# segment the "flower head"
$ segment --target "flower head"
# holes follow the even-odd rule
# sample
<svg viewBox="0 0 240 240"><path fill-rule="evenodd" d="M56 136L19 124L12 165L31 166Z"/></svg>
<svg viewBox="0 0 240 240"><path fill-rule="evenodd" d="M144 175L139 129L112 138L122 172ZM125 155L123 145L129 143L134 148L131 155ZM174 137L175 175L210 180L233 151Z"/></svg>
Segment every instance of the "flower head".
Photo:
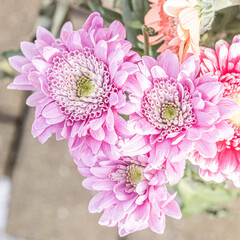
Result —
<svg viewBox="0 0 240 240"><path fill-rule="evenodd" d="M154 160L163 163L165 162L168 173L170 167L175 169L175 174L171 174L169 180L171 184L175 183L182 177L185 162L184 160L184 154L194 149L201 155L205 157L215 157L217 150L216 143L220 140L232 138L232 129L224 120L228 118L236 111L237 107L233 100L222 98L224 89L222 84L218 82L216 78L207 76L197 77L199 70L199 62L193 57L188 58L179 68L179 64L177 56L166 50L158 59L157 61L150 57L143 57L143 61L138 64L140 71L126 81L125 88L130 93L129 97L131 102L136 104L137 110L131 114L128 122L128 126L134 133L142 136L148 140L153 152L155 156ZM173 164L179 165L173 168ZM231 108L226 108L227 104Z"/></svg>
<svg viewBox="0 0 240 240"><path fill-rule="evenodd" d="M153 28L157 35L149 37L149 44L151 45L155 45L160 43L163 41L165 42L159 47L157 51L159 52L163 52L164 50L168 49L177 54L179 49L179 47L176 42L180 43L180 39L179 38L178 40L176 28L177 30L177 19L168 15L164 12L163 6L166 1L167 0L149 0L150 3L151 1L150 7L151 7L144 19L144 23L149 27ZM143 41L143 36L138 36L138 38L142 43ZM175 41L175 44L171 44L174 43Z"/></svg>
<svg viewBox="0 0 240 240"><path fill-rule="evenodd" d="M213 1L205 0L149 0L151 3L151 8L145 17L145 23L148 27L152 27L157 34L150 37L150 45L154 45L159 43L164 42L157 51L162 52L168 49L177 54L182 63L186 57L187 53L192 53L198 57L200 53L199 46L200 34L209 29L214 18L214 5ZM139 37L139 41L143 41L143 37Z"/></svg>
<svg viewBox="0 0 240 240"><path fill-rule="evenodd" d="M53 60L53 65L47 69L48 89L50 93L50 97L52 97L62 113L66 115L69 122L74 122L82 120L98 118L102 116L103 113L108 111L109 103L109 99L112 92L118 94L118 90L110 80L110 74L107 66L105 63L95 56L93 50L85 47L82 52L78 51L65 52L57 56Z"/></svg>
<svg viewBox="0 0 240 240"><path fill-rule="evenodd" d="M99 13L92 13L80 31L74 31L70 22L66 23L61 30L61 35L59 39L55 39L53 35L45 29L40 27L38 28L35 43L24 42L20 45L24 56L15 56L10 58L10 62L13 67L21 73L9 86L8 88L24 90L36 90L27 100L28 105L36 107L35 119L33 124L32 131L34 137L38 136L40 141L44 142L55 132L58 139L69 138L71 152L79 148L82 143L88 141L87 147L83 148L81 156L85 159L89 158L89 154L94 155L101 149L102 145L106 148L110 145L114 146L117 140L118 136L116 132L116 123L120 117L117 113L123 108L127 109L126 96L122 89L122 85L130 74L134 73L138 68L133 64L140 59L139 55L130 50L131 46L130 42L126 41L126 33L125 29L121 23L117 21L113 22L108 28L104 28L104 23ZM117 131L121 130L120 123Z"/></svg>
<svg viewBox="0 0 240 240"><path fill-rule="evenodd" d="M213 180L218 182L222 182L226 179L231 179L240 188L240 171L239 173L240 165L240 109L240 70L239 66L240 56L240 36L236 36L233 40L231 47L225 40L221 40L216 43L215 50L203 47L201 47L201 74L207 74L211 76L217 76L219 81L224 84L224 96L232 99L238 106L238 111L227 119L228 124L231 126L234 133L233 137L224 141L218 142L218 153L212 158L204 158L199 156L195 152L191 157L192 162L200 166L200 173L203 178L207 180ZM227 105L224 107L231 109L232 105Z"/></svg>
<svg viewBox="0 0 240 240"><path fill-rule="evenodd" d="M173 200L176 194L170 195L167 191L165 184L167 181L165 170L160 166L149 164L149 157L146 155L140 155L137 157L122 157L115 161L110 161L103 157L99 160L97 164L89 169L79 167L81 173L88 177L83 182L83 186L91 190L99 191L90 202L89 207L90 212L94 213L104 211L99 221L100 224L108 226L118 226L120 236L126 235L132 232L141 230L149 227L154 231L158 233L163 233L165 228L165 214L178 219L182 216L178 204Z"/></svg>
<svg viewBox="0 0 240 240"><path fill-rule="evenodd" d="M193 112L193 107L191 101L191 97L189 93L189 90L180 83L178 83L176 79L165 77L167 78L161 78L153 79L153 86L144 92L144 96L142 102L141 112L147 119L155 128L160 130L161 132L157 141L162 142L167 136L172 135L177 132L186 132L192 125L196 123L195 116Z"/></svg>

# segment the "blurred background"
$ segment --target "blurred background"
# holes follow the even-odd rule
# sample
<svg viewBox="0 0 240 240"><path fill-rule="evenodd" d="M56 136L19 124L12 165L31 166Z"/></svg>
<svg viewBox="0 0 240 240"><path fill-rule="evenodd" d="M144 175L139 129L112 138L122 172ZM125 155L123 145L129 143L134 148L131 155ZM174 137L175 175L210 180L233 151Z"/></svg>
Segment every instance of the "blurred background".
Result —
<svg viewBox="0 0 240 240"><path fill-rule="evenodd" d="M88 0L0 0L0 148L0 240L117 240L121 239L128 240L164 240L240 240L240 201L235 192L225 192L225 190L217 190L212 186L201 193L201 197L194 192L193 196L185 206L191 206L191 212L203 212L180 220L167 219L165 232L162 236L147 230L132 234L124 238L119 238L116 228L109 228L98 225L99 214L88 213L88 203L93 194L89 191L83 188L81 183L83 178L78 174L77 169L69 153L66 141L57 142L53 137L43 145L31 136L31 127L34 116L34 109L30 109L24 104L29 93L20 91L6 90L7 85L12 81L14 74L6 59L17 52L21 41L32 41L34 37L36 26L41 25L49 29L57 36L61 26L67 19L72 21L75 29L80 28L87 18L91 10L99 10L108 21L119 18L126 22L132 19L143 21L143 15L148 9L148 1L139 0L139 7L144 11L127 16L121 15L121 3L132 0L102 0L99 6L100 1L91 1L90 5ZM239 8L229 9L218 18L225 24L225 29L219 29L215 32L205 34L203 39L210 47L219 37L226 38L236 33L231 29L229 23L239 24ZM140 30L137 22L128 32L128 39L132 41L135 48L142 48L136 41L135 37ZM215 210L214 205L225 203ZM239 26L231 27L239 32ZM182 184L182 189L187 190L186 185Z"/></svg>

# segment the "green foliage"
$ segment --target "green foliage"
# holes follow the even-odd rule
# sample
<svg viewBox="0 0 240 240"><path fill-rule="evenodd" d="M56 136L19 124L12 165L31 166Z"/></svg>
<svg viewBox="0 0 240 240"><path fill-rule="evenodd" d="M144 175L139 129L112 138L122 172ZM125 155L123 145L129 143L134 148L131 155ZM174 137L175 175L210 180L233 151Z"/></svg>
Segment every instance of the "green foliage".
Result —
<svg viewBox="0 0 240 240"><path fill-rule="evenodd" d="M67 18L67 17L69 10L69 6L65 1L61 0L57 0L56 7L54 13L52 17L51 31L54 36L59 36L60 34L60 30L62 26Z"/></svg>
<svg viewBox="0 0 240 240"><path fill-rule="evenodd" d="M34 40L36 31L35 31L38 26L41 26L51 31L54 36L58 38L60 31L61 27L67 20L68 19L69 5L65 0L49 0L47 1L43 1L42 4L41 8L39 12L39 15L37 20L33 31L30 40Z"/></svg>
<svg viewBox="0 0 240 240"><path fill-rule="evenodd" d="M144 56L144 52L142 48L132 48L133 51L137 52L140 56Z"/></svg>
<svg viewBox="0 0 240 240"><path fill-rule="evenodd" d="M232 42L232 38L236 35L240 33L240 7L238 6L233 6L235 7L230 7L217 12L211 30L202 35L201 41L200 45L209 47L214 48L215 43L220 39L224 39L230 43Z"/></svg>
<svg viewBox="0 0 240 240"><path fill-rule="evenodd" d="M10 65L8 61L8 58L12 56L18 55L22 55L21 51L19 50L9 50L11 51L7 51L0 53L0 81L4 80L6 78L13 78L14 76L14 71L12 67Z"/></svg>
<svg viewBox="0 0 240 240"><path fill-rule="evenodd" d="M88 3L88 5L91 10L91 11L95 12L95 11L99 12L104 19L106 21L110 23L116 20L123 22L121 14L118 13L112 10L102 7L101 4L96 2L97 1L91 0Z"/></svg>
<svg viewBox="0 0 240 240"><path fill-rule="evenodd" d="M215 215L215 216L222 215L224 211L228 211L224 208L224 205L232 200L237 197L238 191L235 189L230 189L226 187L226 184L218 184L210 182L206 182L201 179L198 174L192 168L191 164L187 164L186 174L176 186L174 187L183 202L182 209L181 209L184 216L190 216L195 215L202 212L206 212Z"/></svg>
<svg viewBox="0 0 240 240"><path fill-rule="evenodd" d="M144 17L149 9L149 5L147 1L143 0L122 0L122 9L124 22L125 26L127 26L133 29L137 29L141 31L142 26L144 21Z"/></svg>
<svg viewBox="0 0 240 240"><path fill-rule="evenodd" d="M76 3L80 6L86 6L89 4L87 3L91 1L99 4L101 4L101 0L75 0Z"/></svg>
<svg viewBox="0 0 240 240"><path fill-rule="evenodd" d="M122 12L123 22L126 28L127 32L127 39L132 43L133 47L138 48L142 46L139 46L139 41L137 40L137 36L141 34L142 34L142 26L144 23L144 17L148 11L149 9L149 2L145 0L122 0Z"/></svg>
<svg viewBox="0 0 240 240"><path fill-rule="evenodd" d="M10 51L5 51L1 53L0 54L0 60L2 58L6 60L8 60L8 58L16 55L22 55L22 54L21 50L8 50Z"/></svg>
<svg viewBox="0 0 240 240"><path fill-rule="evenodd" d="M127 121L129 120L129 116L124 114L118 114Z"/></svg>
<svg viewBox="0 0 240 240"><path fill-rule="evenodd" d="M189 216L197 214L203 211L211 211L211 208L215 207L216 205L220 205L224 203L230 202L232 200L236 197L236 191L231 191L220 184L218 185L208 184L204 182L197 182L192 179L188 178L183 178L178 185L178 191L184 203L182 208L182 212L185 216Z"/></svg>

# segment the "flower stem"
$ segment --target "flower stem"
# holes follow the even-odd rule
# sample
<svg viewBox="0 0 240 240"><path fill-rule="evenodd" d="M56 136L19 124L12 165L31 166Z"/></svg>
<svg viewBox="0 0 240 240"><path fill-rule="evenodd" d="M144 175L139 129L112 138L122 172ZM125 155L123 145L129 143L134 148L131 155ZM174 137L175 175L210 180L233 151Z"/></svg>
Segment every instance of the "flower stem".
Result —
<svg viewBox="0 0 240 240"><path fill-rule="evenodd" d="M150 56L149 55L149 28L145 25L142 26L142 31L144 38L144 55Z"/></svg>
<svg viewBox="0 0 240 240"><path fill-rule="evenodd" d="M215 11L218 11L228 7L239 5L240 5L240 0L215 0Z"/></svg>

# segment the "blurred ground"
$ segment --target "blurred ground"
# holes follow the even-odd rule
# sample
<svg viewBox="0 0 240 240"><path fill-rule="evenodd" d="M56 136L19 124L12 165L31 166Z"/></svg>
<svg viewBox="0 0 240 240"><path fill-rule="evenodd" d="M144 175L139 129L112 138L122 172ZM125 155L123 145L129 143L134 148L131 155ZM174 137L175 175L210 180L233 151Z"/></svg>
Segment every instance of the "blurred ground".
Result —
<svg viewBox="0 0 240 240"><path fill-rule="evenodd" d="M99 215L88 213L88 202L92 196L91 192L84 189L81 184L82 178L78 173L77 169L68 152L67 141L56 142L53 137L42 146L37 140L32 138L31 131L31 125L33 121L34 109L28 110L25 106L25 93L5 89L10 80L6 78L0 85L0 179L5 174L9 174L12 178L12 188L9 213L6 230L10 236L27 240L119 240L116 229L99 226L98 221ZM187 219L177 220L168 219L165 234L158 235L148 230L129 235L125 240L143 239L158 240L236 240L240 238L240 203L236 201L231 204L231 208L234 213L233 218L211 219L204 214ZM29 39L36 21L41 4L41 0L0 0L0 51L18 49L20 41ZM88 12L84 9L80 9L74 6L70 13L70 18L76 28L80 27L88 16ZM105 6L111 5L112 1L104 0ZM13 173L9 168L16 162ZM72 5L74 0L68 0ZM2 240L0 231L0 240Z"/></svg>

